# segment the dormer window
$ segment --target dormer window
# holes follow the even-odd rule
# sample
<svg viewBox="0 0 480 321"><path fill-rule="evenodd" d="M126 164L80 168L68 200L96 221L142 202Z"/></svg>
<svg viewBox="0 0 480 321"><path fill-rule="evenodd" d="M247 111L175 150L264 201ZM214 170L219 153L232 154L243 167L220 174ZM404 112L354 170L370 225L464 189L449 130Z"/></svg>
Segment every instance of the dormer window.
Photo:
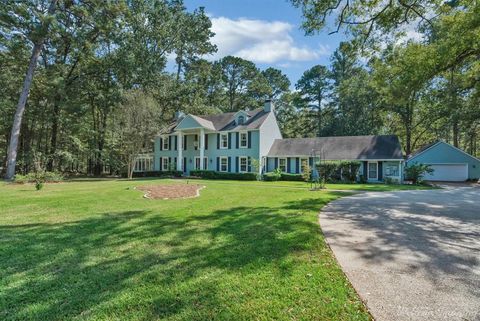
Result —
<svg viewBox="0 0 480 321"><path fill-rule="evenodd" d="M243 125L245 121L245 117L242 115L241 114L238 118L238 125Z"/></svg>

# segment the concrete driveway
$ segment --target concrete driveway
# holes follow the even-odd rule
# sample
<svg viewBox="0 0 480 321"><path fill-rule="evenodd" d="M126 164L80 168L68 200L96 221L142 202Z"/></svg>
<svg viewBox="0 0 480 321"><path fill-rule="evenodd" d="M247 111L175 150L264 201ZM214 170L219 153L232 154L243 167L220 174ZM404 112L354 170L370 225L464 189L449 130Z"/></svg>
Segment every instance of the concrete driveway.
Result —
<svg viewBox="0 0 480 321"><path fill-rule="evenodd" d="M331 203L320 213L320 223L327 240L344 271L354 287L366 303L373 316L377 320L480 320L480 187L451 187L443 190L413 191L405 191L382 193L378 192L364 193L340 199Z"/></svg>

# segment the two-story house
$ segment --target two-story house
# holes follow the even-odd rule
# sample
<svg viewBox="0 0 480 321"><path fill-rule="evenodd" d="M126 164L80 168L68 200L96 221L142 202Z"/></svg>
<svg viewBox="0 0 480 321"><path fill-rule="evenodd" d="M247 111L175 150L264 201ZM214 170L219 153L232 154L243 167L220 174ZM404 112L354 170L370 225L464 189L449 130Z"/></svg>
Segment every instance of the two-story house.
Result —
<svg viewBox="0 0 480 321"><path fill-rule="evenodd" d="M281 135L271 101L267 101L263 108L258 109L202 116L177 114L175 123L161 135L155 139L154 152L154 170L165 171L175 169L183 172L188 175L191 170L199 169L239 173L252 172L252 159L260 160L265 159L275 139L281 139Z"/></svg>
<svg viewBox="0 0 480 321"><path fill-rule="evenodd" d="M139 155L135 170L140 171L154 170L159 171L179 170L188 176L191 170L199 169L237 173L253 172L252 159L260 161L259 172L270 172L279 167L285 173L302 173L301 165L305 160L311 165L320 160L357 160L362 162L359 173L370 181L381 181L388 176L401 181L404 161L398 137L392 135L376 136L360 136L297 138L283 139L276 119L273 102L266 100L264 108L204 116L176 114L174 123L155 139L153 155Z"/></svg>

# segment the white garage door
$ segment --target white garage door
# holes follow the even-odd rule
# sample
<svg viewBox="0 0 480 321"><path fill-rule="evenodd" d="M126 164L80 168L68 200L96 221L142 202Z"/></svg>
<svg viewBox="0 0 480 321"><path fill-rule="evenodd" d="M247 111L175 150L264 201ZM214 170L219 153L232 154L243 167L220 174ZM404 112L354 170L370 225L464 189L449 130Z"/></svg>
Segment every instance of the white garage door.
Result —
<svg viewBox="0 0 480 321"><path fill-rule="evenodd" d="M431 174L425 175L424 179L434 181L463 181L467 180L468 176L468 169L467 164L430 164L431 168L435 171Z"/></svg>

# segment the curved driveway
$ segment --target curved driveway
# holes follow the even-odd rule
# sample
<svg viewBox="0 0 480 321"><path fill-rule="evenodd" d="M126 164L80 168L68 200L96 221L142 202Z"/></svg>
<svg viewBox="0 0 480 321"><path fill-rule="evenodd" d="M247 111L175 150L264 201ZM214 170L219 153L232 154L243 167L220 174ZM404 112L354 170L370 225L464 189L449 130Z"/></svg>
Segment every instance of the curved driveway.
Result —
<svg viewBox="0 0 480 321"><path fill-rule="evenodd" d="M320 224L328 242L344 271L355 288L367 305L373 316L377 320L480 320L480 187L460 187L441 190L413 191L403 191L383 193L364 193L340 199L325 207L320 215Z"/></svg>

